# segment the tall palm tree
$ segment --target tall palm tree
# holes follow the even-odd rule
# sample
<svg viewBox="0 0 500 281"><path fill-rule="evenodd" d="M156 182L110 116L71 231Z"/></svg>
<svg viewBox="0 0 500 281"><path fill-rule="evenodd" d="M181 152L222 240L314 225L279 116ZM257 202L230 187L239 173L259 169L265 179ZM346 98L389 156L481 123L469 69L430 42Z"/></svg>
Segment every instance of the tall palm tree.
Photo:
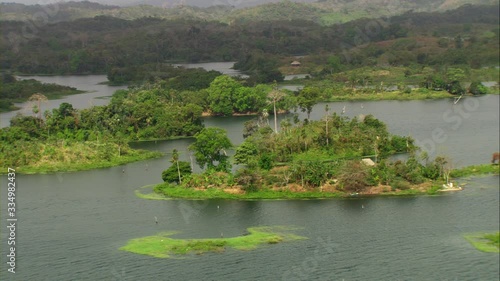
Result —
<svg viewBox="0 0 500 281"><path fill-rule="evenodd" d="M277 114L276 103L283 99L285 97L285 93L282 92L277 89L277 87L276 87L268 94L268 98L269 102L273 104L274 117L274 121L275 133L278 133L277 120Z"/></svg>
<svg viewBox="0 0 500 281"><path fill-rule="evenodd" d="M171 163L176 163L178 173L179 183L179 184L183 183L181 181L181 177L179 165L179 154L177 149L174 149L172 153Z"/></svg>

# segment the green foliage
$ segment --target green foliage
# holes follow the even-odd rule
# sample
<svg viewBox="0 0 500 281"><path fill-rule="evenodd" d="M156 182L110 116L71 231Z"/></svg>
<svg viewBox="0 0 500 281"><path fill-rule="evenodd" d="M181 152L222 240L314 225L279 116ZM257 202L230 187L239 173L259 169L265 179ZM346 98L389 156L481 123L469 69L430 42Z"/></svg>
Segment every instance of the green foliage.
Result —
<svg viewBox="0 0 500 281"><path fill-rule="evenodd" d="M273 157L272 155L268 153L265 153L260 156L258 163L259 168L263 169L264 170L268 170L272 169L273 165Z"/></svg>
<svg viewBox="0 0 500 281"><path fill-rule="evenodd" d="M500 165L484 164L482 165L477 165L465 167L460 169L456 169L451 171L450 176L454 178L458 178L472 176L476 175L493 174L499 174L500 172Z"/></svg>
<svg viewBox="0 0 500 281"><path fill-rule="evenodd" d="M41 167L52 166L56 169L64 169L64 165L68 164L68 158L72 161L70 166L82 167L97 167L113 165L112 163L124 163L140 158L127 144L129 140L138 139L164 139L177 136L190 136L200 131L203 127L201 118L202 108L193 104L184 105L180 103L173 103L166 98L168 92L159 88L149 89L138 88L134 89L117 91L107 106L96 106L81 110L75 109L70 103L63 103L57 108L50 111L45 111L43 120L39 111L37 117L18 115L11 119L11 126L0 130L0 146L2 150L0 160L7 165L19 167L20 166ZM90 145L94 150L76 149L75 155L66 152L66 150L85 143ZM44 100L44 95L36 94L29 98L38 105ZM53 144L57 149L49 148Z"/></svg>
<svg viewBox="0 0 500 281"><path fill-rule="evenodd" d="M321 69L325 69L324 74L336 72L341 68L392 64L397 65L427 64L436 66L457 65L467 65L476 68L498 61L497 3L492 6L469 6L442 13L408 13L403 16L393 16L373 26L373 21L367 18L344 23L338 28L325 28L318 23L332 23L343 20L378 15L389 16L386 9L381 9L380 5L363 3L364 11L355 5L361 0L333 3L300 4L289 2L271 4L266 10L256 14L245 9L212 8L208 10L188 8L159 9L133 8L142 11L132 17L128 12L118 13L113 9L99 12L99 16L82 19L69 23L65 21L43 26L36 38L27 38L23 35L31 23L4 21L0 27L2 34L12 34L13 38L27 39L25 44L15 44L20 40L4 40L0 41L1 64L6 69L23 73L67 74L72 73L108 73L114 82L149 79L163 76L163 71L158 62L173 61L193 62L238 60L237 68L250 74L250 84L282 80L281 69L283 56L293 56L297 54L325 54ZM178 81L182 88L200 87L197 80L175 75L173 80L167 79L175 87ZM430 37L433 32L439 37L460 38L461 48L456 48L451 44L438 46L438 38ZM341 56L340 64L334 59L327 61L333 54ZM412 4L394 5L406 11ZM170 19L144 18L150 12L160 18ZM339 11L338 5L350 7L344 12ZM123 16L126 20L104 15ZM219 11L215 17L209 13ZM419 5L420 10L424 7L433 5ZM25 14L15 19L27 18ZM282 13L287 9L294 13ZM269 21L259 21L263 17ZM470 27L463 30L464 24Z"/></svg>
<svg viewBox="0 0 500 281"><path fill-rule="evenodd" d="M369 169L368 167L359 161L347 161L341 168L338 179L343 190L347 192L361 192L368 187Z"/></svg>
<svg viewBox="0 0 500 281"><path fill-rule="evenodd" d="M227 135L225 130L218 128L206 128L195 135L196 141L188 148L195 153L196 161L203 169L206 165L208 169L214 169L217 171L229 171L230 167L227 154L225 150L231 148L232 145Z"/></svg>
<svg viewBox="0 0 500 281"><path fill-rule="evenodd" d="M247 192L254 192L258 190L260 185L261 185L261 179L262 177L260 173L255 170L254 170L246 168L238 171L235 176L235 180L237 184L241 185L243 190Z"/></svg>
<svg viewBox="0 0 500 281"><path fill-rule="evenodd" d="M175 183L179 184L179 173L180 171L181 180L183 179L192 173L192 170L189 162L181 161L177 161L179 162L174 163L167 169L162 172L162 179L164 182L171 183L175 182Z"/></svg>
<svg viewBox="0 0 500 281"><path fill-rule="evenodd" d="M246 235L228 238L204 239L178 239L170 238L175 232L160 233L154 236L145 237L131 240L124 246L119 249L134 253L152 256L159 258L168 258L172 255L185 255L191 253L202 254L208 252L223 252L227 248L232 248L236 250L252 250L263 244L275 244L280 242L284 242L296 240L306 239L305 237L299 236L289 232L295 228L281 226L271 227L253 227L247 229L248 234Z"/></svg>
<svg viewBox="0 0 500 281"><path fill-rule="evenodd" d="M497 231L496 233L484 233L468 234L463 237L468 241L478 250L483 252L494 253L500 253L500 232Z"/></svg>
<svg viewBox="0 0 500 281"><path fill-rule="evenodd" d="M129 65L122 67L114 67L109 70L107 74L108 81L113 84L138 83L149 82L151 83L161 81L161 87L181 91L188 90L195 91L208 88L211 82L218 76L222 75L222 73L215 71L207 71L201 68L193 69L179 67L169 64L154 63L156 64L133 65Z"/></svg>
<svg viewBox="0 0 500 281"><path fill-rule="evenodd" d="M53 99L68 95L82 93L75 88L53 84L42 83L33 79L25 80L18 80L13 75L5 73L0 73L0 111L7 111L15 109L14 102L22 102L27 101L33 94L38 93L43 95L50 99ZM38 112L44 108L37 108ZM42 107L43 103L39 106ZM38 107L37 103L35 106Z"/></svg>
<svg viewBox="0 0 500 281"><path fill-rule="evenodd" d="M475 81L473 82L472 82L469 88L469 92L474 95L483 95L488 93L488 89L479 81Z"/></svg>
<svg viewBox="0 0 500 281"><path fill-rule="evenodd" d="M320 94L320 90L317 88L310 87L306 87L300 91L297 98L298 104L299 108L300 107L303 112L307 112L308 119L310 118L310 114L314 105L318 102Z"/></svg>
<svg viewBox="0 0 500 281"><path fill-rule="evenodd" d="M204 172L200 174L192 174L185 179L182 184L184 187L191 188L208 188L206 189L214 188L218 188L223 189L230 186L234 185L234 177L226 172L217 171L213 169L209 169Z"/></svg>
<svg viewBox="0 0 500 281"><path fill-rule="evenodd" d="M216 114L226 115L232 115L233 111L234 100L234 96L237 90L243 86L232 78L226 75L223 75L218 77L212 82L207 90L209 94L208 99L212 112Z"/></svg>
<svg viewBox="0 0 500 281"><path fill-rule="evenodd" d="M391 183L391 187L393 191L396 190L407 190L411 188L411 186L409 182L403 179L396 179Z"/></svg>
<svg viewBox="0 0 500 281"><path fill-rule="evenodd" d="M236 165L237 164L245 164L249 166L256 166L256 159L258 155L257 146L252 142L248 141L244 141L243 143L236 148L236 151L234 157Z"/></svg>

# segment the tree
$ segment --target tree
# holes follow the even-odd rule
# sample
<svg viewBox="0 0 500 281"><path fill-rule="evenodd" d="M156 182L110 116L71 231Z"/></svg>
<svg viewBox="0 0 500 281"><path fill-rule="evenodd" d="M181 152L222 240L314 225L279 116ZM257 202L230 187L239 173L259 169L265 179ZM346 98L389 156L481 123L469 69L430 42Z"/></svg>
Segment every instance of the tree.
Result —
<svg viewBox="0 0 500 281"><path fill-rule="evenodd" d="M198 164L202 169L206 166L210 169L214 169L218 171L228 171L230 167L227 154L225 150L231 148L232 145L227 135L226 131L220 128L206 128L195 135L196 141L188 147L193 152Z"/></svg>
<svg viewBox="0 0 500 281"><path fill-rule="evenodd" d="M36 102L36 105L33 106L33 111L36 115L37 114L38 119L42 120L41 119L41 112L42 114L41 103L43 102L47 102L48 100L46 96L40 93L34 93L28 100L31 102Z"/></svg>
<svg viewBox="0 0 500 281"><path fill-rule="evenodd" d="M245 164L252 167L255 166L255 161L256 163L255 157L257 156L258 152L257 145L256 147L255 143L247 139L236 149L236 152L234 156L235 162L237 164Z"/></svg>
<svg viewBox="0 0 500 281"><path fill-rule="evenodd" d="M329 107L327 103L325 106L325 126L326 140L326 144L328 147L329 143L329 139L328 122L328 117Z"/></svg>
<svg viewBox="0 0 500 281"><path fill-rule="evenodd" d="M164 182L168 182L169 183L175 182L179 184L181 183L181 179L187 175L191 174L192 170L189 162L183 161L178 161L177 160L176 165L172 165L167 169L162 172L162 178Z"/></svg>
<svg viewBox="0 0 500 281"><path fill-rule="evenodd" d="M178 183L180 184L182 183L180 170L179 163L179 154L176 148L172 152L172 157L170 162L173 163L175 163L177 168L178 174Z"/></svg>
<svg viewBox="0 0 500 281"><path fill-rule="evenodd" d="M235 95L239 88L243 87L241 84L232 78L226 75L222 75L214 79L207 90L209 94L208 99L212 112L216 114L226 115L232 115L233 112Z"/></svg>
<svg viewBox="0 0 500 281"><path fill-rule="evenodd" d="M464 70L459 68L449 68L446 74L448 80L447 91L452 94L457 95L461 95L465 93L465 89L462 87L461 83L463 79L464 79L466 75Z"/></svg>
<svg viewBox="0 0 500 281"><path fill-rule="evenodd" d="M274 117L274 121L275 133L279 132L278 131L277 122L277 110L276 103L278 102L285 97L285 94L281 91L278 90L276 86L268 95L268 98L269 102L273 104Z"/></svg>
<svg viewBox="0 0 500 281"><path fill-rule="evenodd" d="M314 105L317 103L319 97L320 91L318 88L314 87L307 87L300 91L298 98L298 105L299 105L303 112L307 112L307 118L310 119L310 114Z"/></svg>

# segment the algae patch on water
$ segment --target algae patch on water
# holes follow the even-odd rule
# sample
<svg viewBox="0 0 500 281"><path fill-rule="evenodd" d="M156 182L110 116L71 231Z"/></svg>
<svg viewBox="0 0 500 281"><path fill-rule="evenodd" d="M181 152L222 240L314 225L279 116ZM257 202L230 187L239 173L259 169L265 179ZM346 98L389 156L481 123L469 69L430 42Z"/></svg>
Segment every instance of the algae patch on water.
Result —
<svg viewBox="0 0 500 281"><path fill-rule="evenodd" d="M484 252L499 253L500 251L500 232L495 232L497 233L488 233L472 234L464 235L464 238L473 245L476 249L481 251Z"/></svg>
<svg viewBox="0 0 500 281"><path fill-rule="evenodd" d="M209 252L222 252L230 248L237 250L252 250L262 245L306 239L306 237L300 236L290 232L299 228L284 226L274 226L272 227L267 226L263 227L256 227L248 228L248 235L226 238L194 239L175 239L170 237L178 232L164 232L151 236L129 240L126 246L120 247L120 250L161 258L169 258L176 256L190 254L201 254Z"/></svg>

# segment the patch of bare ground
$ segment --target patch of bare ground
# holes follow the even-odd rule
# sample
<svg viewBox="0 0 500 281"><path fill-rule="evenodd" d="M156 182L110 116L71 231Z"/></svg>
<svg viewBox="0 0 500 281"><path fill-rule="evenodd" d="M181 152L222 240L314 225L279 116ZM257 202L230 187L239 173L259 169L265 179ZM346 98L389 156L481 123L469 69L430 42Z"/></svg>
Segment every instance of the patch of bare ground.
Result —
<svg viewBox="0 0 500 281"><path fill-rule="evenodd" d="M243 194L246 192L240 188L242 187L234 187L232 188L225 188L223 191L230 194Z"/></svg>

